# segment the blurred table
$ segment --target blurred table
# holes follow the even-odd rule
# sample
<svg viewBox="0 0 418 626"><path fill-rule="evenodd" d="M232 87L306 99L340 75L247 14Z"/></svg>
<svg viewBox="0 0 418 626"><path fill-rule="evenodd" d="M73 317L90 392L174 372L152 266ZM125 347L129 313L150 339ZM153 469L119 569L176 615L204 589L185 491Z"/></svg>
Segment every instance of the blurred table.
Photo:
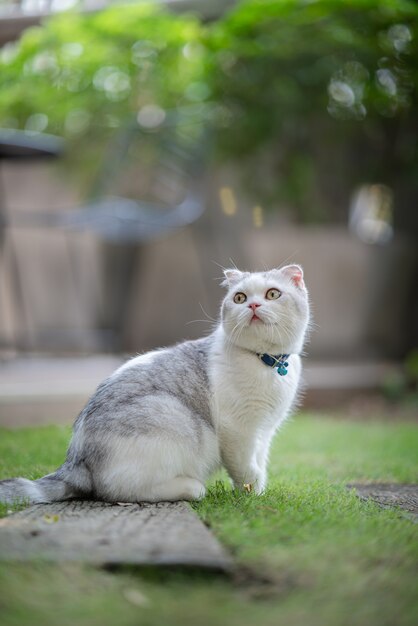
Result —
<svg viewBox="0 0 418 626"><path fill-rule="evenodd" d="M56 158L62 155L64 148L64 140L57 136L40 133L36 133L11 129L0 129L0 160L13 159L29 160L47 158Z"/></svg>

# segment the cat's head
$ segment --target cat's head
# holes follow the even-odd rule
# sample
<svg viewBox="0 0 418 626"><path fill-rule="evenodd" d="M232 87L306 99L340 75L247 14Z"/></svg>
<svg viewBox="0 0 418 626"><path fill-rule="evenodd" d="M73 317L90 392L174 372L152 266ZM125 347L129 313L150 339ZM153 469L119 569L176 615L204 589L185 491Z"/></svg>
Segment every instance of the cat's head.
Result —
<svg viewBox="0 0 418 626"><path fill-rule="evenodd" d="M299 353L302 348L309 321L309 306L308 295L303 278L303 269L298 265L290 265L277 269L256 273L244 272L234 269L224 271L225 279L222 283L228 290L221 307L221 322L225 333L231 343L255 352L282 353Z"/></svg>

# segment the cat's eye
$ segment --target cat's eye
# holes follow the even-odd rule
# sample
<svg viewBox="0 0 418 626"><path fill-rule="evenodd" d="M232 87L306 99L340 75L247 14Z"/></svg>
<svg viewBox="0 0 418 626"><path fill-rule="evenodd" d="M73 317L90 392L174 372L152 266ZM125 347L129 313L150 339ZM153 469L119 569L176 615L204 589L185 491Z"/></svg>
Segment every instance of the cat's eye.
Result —
<svg viewBox="0 0 418 626"><path fill-rule="evenodd" d="M266 299L270 300L274 300L277 299L281 296L281 292L278 289L274 288L270 288L266 293Z"/></svg>
<svg viewBox="0 0 418 626"><path fill-rule="evenodd" d="M236 304L240 304L244 303L247 299L247 296L242 292L237 292L234 296L234 298L233 299Z"/></svg>

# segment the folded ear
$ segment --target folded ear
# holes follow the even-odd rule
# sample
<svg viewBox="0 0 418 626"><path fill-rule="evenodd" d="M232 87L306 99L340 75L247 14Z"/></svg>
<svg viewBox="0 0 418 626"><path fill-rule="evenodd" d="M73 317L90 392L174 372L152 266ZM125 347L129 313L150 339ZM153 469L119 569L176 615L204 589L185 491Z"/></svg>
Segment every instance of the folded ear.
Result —
<svg viewBox="0 0 418 626"><path fill-rule="evenodd" d="M296 265L289 265L284 267L280 269L281 273L290 279L296 287L304 289L305 287L303 276L303 270L301 266L294 264Z"/></svg>
<svg viewBox="0 0 418 626"><path fill-rule="evenodd" d="M241 281L249 272L242 272L236 269L226 269L223 271L225 279L221 282L221 286L228 287L228 288Z"/></svg>

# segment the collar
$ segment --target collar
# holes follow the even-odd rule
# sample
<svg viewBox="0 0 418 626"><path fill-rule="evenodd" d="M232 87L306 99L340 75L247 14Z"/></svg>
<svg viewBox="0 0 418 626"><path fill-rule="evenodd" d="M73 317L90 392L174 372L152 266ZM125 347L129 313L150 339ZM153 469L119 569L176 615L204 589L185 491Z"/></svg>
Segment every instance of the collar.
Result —
<svg viewBox="0 0 418 626"><path fill-rule="evenodd" d="M288 373L288 369L289 364L287 360L290 355L288 354L271 355L266 353L256 353L260 360L266 365L272 368L277 368L277 372L280 376L284 376Z"/></svg>

